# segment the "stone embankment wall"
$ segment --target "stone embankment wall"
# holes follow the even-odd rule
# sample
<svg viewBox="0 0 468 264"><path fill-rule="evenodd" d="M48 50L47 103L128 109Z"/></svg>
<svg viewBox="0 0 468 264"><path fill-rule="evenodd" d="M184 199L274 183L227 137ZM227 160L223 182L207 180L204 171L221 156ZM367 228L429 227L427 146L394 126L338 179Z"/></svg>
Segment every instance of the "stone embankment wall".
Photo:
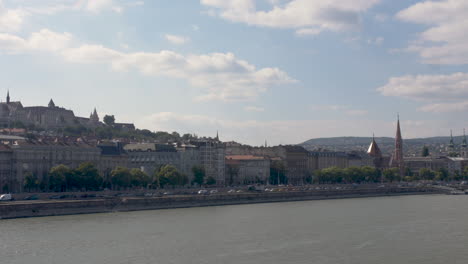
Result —
<svg viewBox="0 0 468 264"><path fill-rule="evenodd" d="M185 195L161 197L120 197L104 199L37 201L26 201L0 202L0 219L43 216L97 213L126 211L147 210L194 207L257 203L280 202L309 200L332 199L366 197L406 195L423 194L433 194L440 193L440 190L428 187L420 188L386 188L343 190L327 190L292 192L277 192L245 193L206 195Z"/></svg>

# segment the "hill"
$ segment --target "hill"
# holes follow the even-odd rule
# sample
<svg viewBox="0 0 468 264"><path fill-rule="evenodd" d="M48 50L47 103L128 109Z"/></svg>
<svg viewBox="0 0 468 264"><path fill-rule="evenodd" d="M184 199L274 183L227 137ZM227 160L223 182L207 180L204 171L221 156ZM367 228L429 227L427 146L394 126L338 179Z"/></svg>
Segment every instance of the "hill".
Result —
<svg viewBox="0 0 468 264"><path fill-rule="evenodd" d="M334 137L332 138L319 138L311 139L299 144L309 150L320 150L318 149L333 151L366 151L372 139L371 137ZM428 137L430 138L425 138L403 139L405 155L419 155L423 147L424 146L428 146L431 153L436 154L444 153L451 137ZM374 138L384 154L390 154L394 150L395 138L385 137ZM454 138L455 144L461 144L463 137L459 136Z"/></svg>

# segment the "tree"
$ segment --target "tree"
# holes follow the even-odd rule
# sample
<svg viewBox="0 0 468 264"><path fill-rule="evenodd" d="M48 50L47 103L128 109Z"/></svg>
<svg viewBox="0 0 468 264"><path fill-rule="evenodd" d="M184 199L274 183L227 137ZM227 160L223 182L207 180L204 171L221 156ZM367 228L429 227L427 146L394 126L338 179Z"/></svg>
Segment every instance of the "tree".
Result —
<svg viewBox="0 0 468 264"><path fill-rule="evenodd" d="M183 186L187 184L188 182L188 177L185 175L179 172L175 166L171 165L166 165L162 167L156 175L156 179L155 180L161 188L163 188L169 185L172 186Z"/></svg>
<svg viewBox="0 0 468 264"><path fill-rule="evenodd" d="M76 169L74 171L78 181L80 188L87 190L97 190L101 187L103 182L103 178L99 175L99 173L97 169L93 164L89 162L84 162L86 163L83 163Z"/></svg>
<svg viewBox="0 0 468 264"><path fill-rule="evenodd" d="M276 185L283 184L287 184L288 180L286 174L286 168L284 162L277 160L271 162L270 169L270 178L269 180L270 184Z"/></svg>
<svg viewBox="0 0 468 264"><path fill-rule="evenodd" d="M73 171L68 167L64 165L59 165L52 168L51 169L49 173L49 189L55 191L65 191L67 186L67 177L70 178L70 177L73 173Z"/></svg>
<svg viewBox="0 0 468 264"><path fill-rule="evenodd" d="M115 119L114 115L105 115L103 119L104 123L109 126L113 126L115 123Z"/></svg>
<svg viewBox="0 0 468 264"><path fill-rule="evenodd" d="M39 181L32 173L28 173L25 175L24 182L24 188L30 192L32 191L30 190L37 190L37 189L39 186Z"/></svg>
<svg viewBox="0 0 468 264"><path fill-rule="evenodd" d="M131 183L131 174L129 169L124 167L118 167L111 171L111 182L114 189L126 188L130 187Z"/></svg>
<svg viewBox="0 0 468 264"><path fill-rule="evenodd" d="M194 166L193 165L192 170L194 176L194 180L193 178L192 184L198 184L199 186L203 185L205 176L205 171L203 167L201 166Z"/></svg>
<svg viewBox="0 0 468 264"><path fill-rule="evenodd" d="M435 172L433 170L426 168L421 168L419 171L419 177L424 180L434 180L435 176Z"/></svg>
<svg viewBox="0 0 468 264"><path fill-rule="evenodd" d="M399 169L397 168L387 168L389 169L384 169L382 172L383 177L385 181L389 182L400 181Z"/></svg>
<svg viewBox="0 0 468 264"><path fill-rule="evenodd" d="M365 179L365 178L360 167L356 167L354 166L352 167L351 167L344 169L344 179L346 183L360 183L366 180Z"/></svg>
<svg viewBox="0 0 468 264"><path fill-rule="evenodd" d="M435 176L436 174L435 179L439 181L445 181L449 179L449 173L447 169L442 167L437 170Z"/></svg>
<svg viewBox="0 0 468 264"><path fill-rule="evenodd" d="M140 169L135 168L130 170L130 185L133 187L147 187L150 182L150 177L144 172Z"/></svg>
<svg viewBox="0 0 468 264"><path fill-rule="evenodd" d="M423 148L421 152L421 156L424 157L428 157L430 155L429 148L427 146L423 146Z"/></svg>
<svg viewBox="0 0 468 264"><path fill-rule="evenodd" d="M207 178L206 184L209 185L215 185L216 183L216 179L211 176Z"/></svg>

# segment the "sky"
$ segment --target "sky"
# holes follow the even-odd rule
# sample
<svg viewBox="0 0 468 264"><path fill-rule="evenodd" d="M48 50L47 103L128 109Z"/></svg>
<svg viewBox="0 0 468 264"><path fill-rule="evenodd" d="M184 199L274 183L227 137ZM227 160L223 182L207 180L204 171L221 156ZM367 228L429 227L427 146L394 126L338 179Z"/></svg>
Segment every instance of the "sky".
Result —
<svg viewBox="0 0 468 264"><path fill-rule="evenodd" d="M234 141L254 145L296 144L312 138L344 136L395 136L396 114L400 114L403 138L411 138L449 135L451 128L457 136L467 127L468 91L468 0L417 1L413 0L136 0L0 0L0 95L9 91L13 101L20 100L25 106L46 105L52 97L56 105L73 110L77 116L88 116L95 106L101 117L106 114L115 115L117 122L134 122L138 127L152 130L196 134L200 136L215 136L218 130L222 141Z"/></svg>

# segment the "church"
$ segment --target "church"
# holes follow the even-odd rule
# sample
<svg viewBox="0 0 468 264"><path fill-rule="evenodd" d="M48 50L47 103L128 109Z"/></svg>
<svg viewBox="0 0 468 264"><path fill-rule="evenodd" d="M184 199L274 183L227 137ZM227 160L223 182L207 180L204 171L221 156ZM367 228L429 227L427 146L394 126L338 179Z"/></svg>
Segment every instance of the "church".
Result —
<svg viewBox="0 0 468 264"><path fill-rule="evenodd" d="M0 102L0 127L10 127L15 124L21 123L27 126L32 126L44 129L46 130L62 128L81 125L90 128L98 127L103 125L98 116L96 108L91 114L89 118L75 116L74 112L71 110L56 106L52 98L47 106L38 106L24 107L20 101L11 101L9 93L7 93L6 102Z"/></svg>

